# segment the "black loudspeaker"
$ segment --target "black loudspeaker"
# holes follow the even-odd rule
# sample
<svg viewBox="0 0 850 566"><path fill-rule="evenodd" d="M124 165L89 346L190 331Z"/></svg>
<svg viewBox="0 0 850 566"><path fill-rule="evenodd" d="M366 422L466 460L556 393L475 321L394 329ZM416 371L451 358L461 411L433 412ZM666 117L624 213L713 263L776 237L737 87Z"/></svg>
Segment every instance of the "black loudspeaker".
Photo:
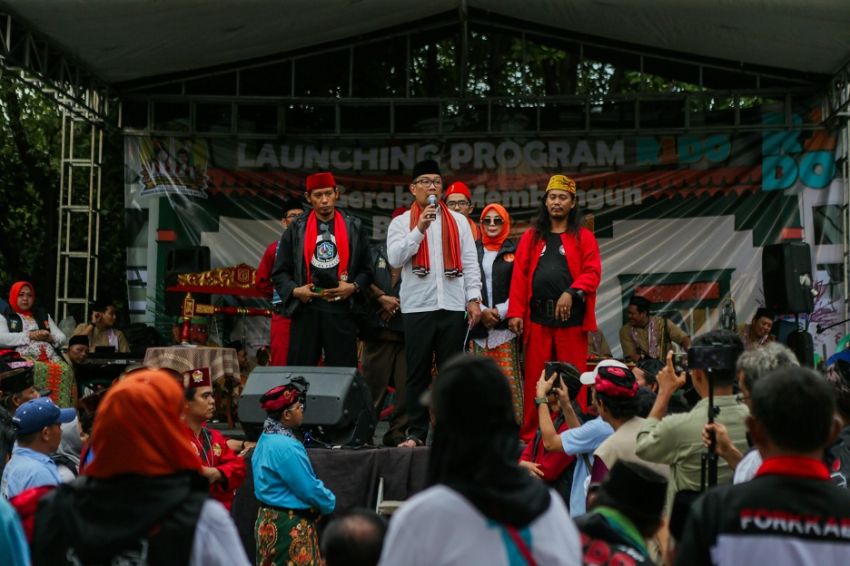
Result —
<svg viewBox="0 0 850 566"><path fill-rule="evenodd" d="M249 376L239 402L238 416L247 437L253 440L259 437L266 414L260 406L259 399L267 391L275 386L287 384L294 377L302 375L309 385L302 429L320 444L335 446L358 446L372 444L377 421L368 387L356 368L324 367L261 367L256 368Z"/></svg>
<svg viewBox="0 0 850 566"><path fill-rule="evenodd" d="M167 257L165 282L166 288L178 284L178 274L202 272L210 270L211 265L210 258L210 249L206 246L193 246L189 247L180 247L169 250ZM170 315L180 315L182 303L185 294L177 292L166 292L166 313ZM197 302L207 304L211 303L211 294L193 294Z"/></svg>
<svg viewBox="0 0 850 566"><path fill-rule="evenodd" d="M813 307L811 255L808 243L794 241L765 246L762 255L762 278L766 307L780 314L812 313Z"/></svg>
<svg viewBox="0 0 850 566"><path fill-rule="evenodd" d="M787 345L795 354L800 364L807 367L814 367L814 348L812 335L806 331L798 329L790 333L787 338Z"/></svg>

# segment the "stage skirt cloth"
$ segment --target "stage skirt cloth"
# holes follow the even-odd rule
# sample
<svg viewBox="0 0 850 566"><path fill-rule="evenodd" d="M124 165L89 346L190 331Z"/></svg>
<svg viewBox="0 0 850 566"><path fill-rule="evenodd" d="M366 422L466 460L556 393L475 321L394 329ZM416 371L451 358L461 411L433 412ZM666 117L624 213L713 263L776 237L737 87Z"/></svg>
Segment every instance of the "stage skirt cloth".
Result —
<svg viewBox="0 0 850 566"><path fill-rule="evenodd" d="M309 513L264 506L260 505L255 525L256 555L257 566L318 565L321 559L316 519Z"/></svg>
<svg viewBox="0 0 850 566"><path fill-rule="evenodd" d="M473 353L490 357L495 361L507 378L511 392L513 408L517 424L521 424L523 417L523 381L517 339L512 339L493 348L486 348L479 345L477 340L471 341Z"/></svg>
<svg viewBox="0 0 850 566"><path fill-rule="evenodd" d="M34 366L34 387L40 390L47 389L51 390L50 398L61 408L76 407L76 389L73 369L68 364L45 361L35 361Z"/></svg>

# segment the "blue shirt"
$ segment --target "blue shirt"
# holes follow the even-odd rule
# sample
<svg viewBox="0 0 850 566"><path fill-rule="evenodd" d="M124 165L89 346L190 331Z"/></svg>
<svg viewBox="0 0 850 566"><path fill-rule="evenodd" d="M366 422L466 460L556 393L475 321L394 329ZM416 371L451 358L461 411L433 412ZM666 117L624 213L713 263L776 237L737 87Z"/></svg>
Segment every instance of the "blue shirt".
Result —
<svg viewBox="0 0 850 566"><path fill-rule="evenodd" d="M18 514L8 502L0 497L0 564L15 566L30 566L30 553L28 543L25 537Z"/></svg>
<svg viewBox="0 0 850 566"><path fill-rule="evenodd" d="M599 416L584 423L578 428L569 429L561 433L561 439L565 454L577 456L577 460L571 488L570 501L570 515L575 518L586 513L586 491L585 484L587 479L590 475L594 452L614 431L612 427Z"/></svg>
<svg viewBox="0 0 850 566"><path fill-rule="evenodd" d="M296 439L280 434L271 434L263 433L253 453L252 462L255 498L266 505L291 509L301 509L314 508L324 515L332 513L335 507L335 496L315 474L303 444Z"/></svg>
<svg viewBox="0 0 850 566"><path fill-rule="evenodd" d="M0 492L7 500L30 488L51 485L57 485L61 482L57 466L48 455L15 444L11 458L4 469L0 486Z"/></svg>

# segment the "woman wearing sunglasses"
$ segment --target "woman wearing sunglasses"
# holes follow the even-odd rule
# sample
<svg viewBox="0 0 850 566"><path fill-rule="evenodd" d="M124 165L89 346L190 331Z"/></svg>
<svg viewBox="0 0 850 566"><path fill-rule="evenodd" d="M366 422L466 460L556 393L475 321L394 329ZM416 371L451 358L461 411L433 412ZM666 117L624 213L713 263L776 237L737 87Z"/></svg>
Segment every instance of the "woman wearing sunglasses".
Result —
<svg viewBox="0 0 850 566"><path fill-rule="evenodd" d="M473 340L473 352L493 358L507 377L512 396L513 409L518 424L522 423L523 411L522 387L523 386L517 336L507 328L508 299L513 269L516 246L509 238L511 226L510 216L505 208L498 204L489 204L483 210L480 217L481 240L476 242L482 278L482 313L481 322L471 331L470 336Z"/></svg>

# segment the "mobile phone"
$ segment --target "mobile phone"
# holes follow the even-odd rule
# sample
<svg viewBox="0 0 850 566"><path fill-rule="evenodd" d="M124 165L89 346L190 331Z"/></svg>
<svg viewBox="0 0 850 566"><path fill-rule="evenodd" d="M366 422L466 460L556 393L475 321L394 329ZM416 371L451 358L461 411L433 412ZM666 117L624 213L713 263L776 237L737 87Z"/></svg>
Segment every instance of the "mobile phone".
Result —
<svg viewBox="0 0 850 566"><path fill-rule="evenodd" d="M688 369L688 354L685 352L681 353L674 353L672 359L675 371L679 373Z"/></svg>

